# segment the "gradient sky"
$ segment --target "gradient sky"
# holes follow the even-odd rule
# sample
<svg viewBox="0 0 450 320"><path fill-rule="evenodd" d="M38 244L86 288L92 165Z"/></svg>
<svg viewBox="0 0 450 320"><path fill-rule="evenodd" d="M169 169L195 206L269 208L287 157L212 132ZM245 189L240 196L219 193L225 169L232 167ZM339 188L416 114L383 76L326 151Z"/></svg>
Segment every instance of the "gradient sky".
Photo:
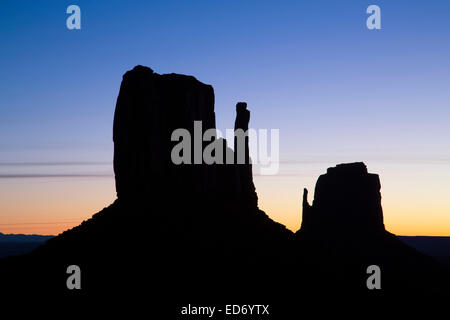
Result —
<svg viewBox="0 0 450 320"><path fill-rule="evenodd" d="M252 114L251 127L280 129L281 170L277 176L254 176L261 207L274 219L296 231L301 223L301 195L303 187L309 188L312 201L315 180L329 167L342 162L365 161L370 172L378 173L381 179L385 224L389 231L404 235L450 235L450 2L440 0L422 1L210 1L25 1L1 1L0 9L0 232L56 234L79 223L112 202L115 196L112 168L112 122L115 103L123 73L138 64L147 65L157 72L190 74L215 87L217 127L222 130L233 127L236 101L247 101ZM382 30L367 30L365 10L371 3L381 6ZM66 7L75 3L81 7L81 30L67 30L66 25Z"/></svg>

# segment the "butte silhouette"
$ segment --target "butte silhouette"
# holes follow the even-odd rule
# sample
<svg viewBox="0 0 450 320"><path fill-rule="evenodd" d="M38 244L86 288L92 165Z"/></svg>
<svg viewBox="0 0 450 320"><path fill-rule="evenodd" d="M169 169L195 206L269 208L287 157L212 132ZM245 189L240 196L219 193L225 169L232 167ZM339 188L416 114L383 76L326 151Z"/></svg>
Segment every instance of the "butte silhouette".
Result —
<svg viewBox="0 0 450 320"><path fill-rule="evenodd" d="M322 302L351 299L379 299L420 295L446 295L447 272L432 259L409 247L385 230L381 205L380 182L378 175L368 173L364 163L339 164L318 179L312 204L308 202L306 189L304 193L302 227L296 234L271 219L259 208L247 146L246 162L242 164L221 164L175 165L171 160L171 151L176 143L170 139L174 129L184 128L193 134L194 121L202 121L202 130L215 129L214 89L191 76L175 74L159 75L147 67L137 66L124 74L117 101L113 124L114 164L117 200L78 226L64 232L27 255L5 259L0 262L2 286L13 292L57 293L63 296L117 296L151 305L153 314L159 314L163 317L181 303L199 302L231 303L248 300L270 303L277 312L295 314L298 303ZM68 265L79 265L82 273L82 290L68 290L66 284ZM382 272L382 290L369 290L366 285L367 269L371 265L378 265ZM237 103L235 129L248 130L250 115L245 103ZM234 155L223 140L224 154Z"/></svg>

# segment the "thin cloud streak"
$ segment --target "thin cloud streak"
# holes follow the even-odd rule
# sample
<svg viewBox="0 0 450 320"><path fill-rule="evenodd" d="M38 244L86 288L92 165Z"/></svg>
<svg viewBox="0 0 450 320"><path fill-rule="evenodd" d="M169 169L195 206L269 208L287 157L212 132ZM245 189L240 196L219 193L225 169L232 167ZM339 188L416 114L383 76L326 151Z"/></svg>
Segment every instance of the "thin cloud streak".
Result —
<svg viewBox="0 0 450 320"><path fill-rule="evenodd" d="M391 162L392 163L402 163L409 164L407 163L429 164L446 164L450 163L450 158L438 158L434 159L430 158L399 158L391 157L393 158L385 157L362 157L360 156L357 160L355 156L355 160L352 162L363 162L370 161L387 163ZM312 164L317 164L328 163L333 162L330 156L330 160L326 159L318 159L296 160L282 160L277 163L281 164L289 165Z"/></svg>
<svg viewBox="0 0 450 320"><path fill-rule="evenodd" d="M81 221L79 220L70 220L72 221L54 222L30 222L12 223L0 223L0 226L15 226L20 225L18 226L25 225L57 225L64 224L62 225L73 223L78 223Z"/></svg>
<svg viewBox="0 0 450 320"><path fill-rule="evenodd" d="M40 178L88 178L92 177L105 178L112 178L114 175L110 173L101 174L97 173L83 173L81 174L0 174L0 179L18 179L35 178L39 179Z"/></svg>
<svg viewBox="0 0 450 320"><path fill-rule="evenodd" d="M112 162L108 162L104 161L105 162L95 161L63 161L59 162L0 162L0 166L15 167L22 167L27 166L25 167L34 166L82 166L103 165L112 165Z"/></svg>

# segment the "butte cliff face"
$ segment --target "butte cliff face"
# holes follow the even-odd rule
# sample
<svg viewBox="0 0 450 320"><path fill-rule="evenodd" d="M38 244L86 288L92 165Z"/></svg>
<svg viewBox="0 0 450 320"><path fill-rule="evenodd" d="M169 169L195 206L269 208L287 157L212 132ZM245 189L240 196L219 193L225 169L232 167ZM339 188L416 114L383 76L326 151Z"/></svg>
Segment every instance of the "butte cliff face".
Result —
<svg viewBox="0 0 450 320"><path fill-rule="evenodd" d="M138 66L124 74L117 101L114 118L113 132L114 150L114 167L117 195L119 199L145 199L154 194L170 195L180 197L187 195L191 197L215 197L219 194L238 199L250 209L257 209L257 198L252 176L248 147L248 137L245 141L245 164L237 164L237 158L231 149L227 147L226 140L218 138L215 133L209 141L202 141L204 133L210 129L215 130L214 93L212 86L204 84L191 76L175 74L166 74L162 75L155 73L149 67ZM178 141L171 136L178 129L187 130L190 136L189 159L190 164L174 164L171 158L171 152ZM222 163L206 165L203 161L203 152L207 144L215 142L222 151ZM235 130L241 129L247 131L251 115L245 103L238 103L236 107L236 115ZM226 164L227 154L236 164ZM200 138L199 149L194 145Z"/></svg>
<svg viewBox="0 0 450 320"><path fill-rule="evenodd" d="M198 81L194 77L176 74L161 75L153 72L149 67L138 66L124 74L117 101L114 118L113 134L114 146L114 168L117 194L119 198L136 198L148 195L157 190L176 189L181 182L191 190L204 191L211 187L213 174L212 167L200 166L187 172L178 169L171 161L171 150L173 146L171 135L177 128L185 128L194 136L194 121L201 121L202 126L201 137L206 129L215 128L214 99L214 93L213 88Z"/></svg>

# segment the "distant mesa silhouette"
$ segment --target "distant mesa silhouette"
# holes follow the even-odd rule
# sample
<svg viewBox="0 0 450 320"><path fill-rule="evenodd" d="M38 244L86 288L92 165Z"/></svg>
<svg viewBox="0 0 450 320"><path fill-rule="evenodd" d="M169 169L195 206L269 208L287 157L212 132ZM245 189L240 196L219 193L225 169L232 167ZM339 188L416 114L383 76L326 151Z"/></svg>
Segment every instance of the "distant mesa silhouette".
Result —
<svg viewBox="0 0 450 320"><path fill-rule="evenodd" d="M113 124L114 166L117 197L115 202L79 225L51 239L28 255L0 260L0 275L3 287L21 292L29 290L65 293L69 295L92 293L120 295L125 299L137 299L151 305L153 314L166 315L168 303L171 308L190 301L230 301L225 299L259 299L284 306L277 309L296 312L297 301L310 302L325 301L332 292L338 292L333 298L364 297L367 293L365 268L372 264L381 265L383 272L383 288L391 293L442 292L446 284L446 274L436 262L402 243L384 228L379 176L368 172L364 163L340 164L318 178L312 204L308 204L306 188L303 200L303 215L301 229L295 233L269 218L258 206L258 199L253 181L251 161L245 140L245 164L174 164L171 160L171 150L176 143L170 139L174 129L184 128L194 135L194 121L202 121L202 131L215 127L214 89L191 76L175 74L159 75L148 67L137 66L124 74L117 101ZM66 285L66 267L73 264L79 265L83 273L82 291L78 292L68 291ZM240 101L236 106L235 129L248 130L250 115L246 103ZM224 153L236 157L224 140ZM142 293L142 288L147 288L150 299Z"/></svg>

